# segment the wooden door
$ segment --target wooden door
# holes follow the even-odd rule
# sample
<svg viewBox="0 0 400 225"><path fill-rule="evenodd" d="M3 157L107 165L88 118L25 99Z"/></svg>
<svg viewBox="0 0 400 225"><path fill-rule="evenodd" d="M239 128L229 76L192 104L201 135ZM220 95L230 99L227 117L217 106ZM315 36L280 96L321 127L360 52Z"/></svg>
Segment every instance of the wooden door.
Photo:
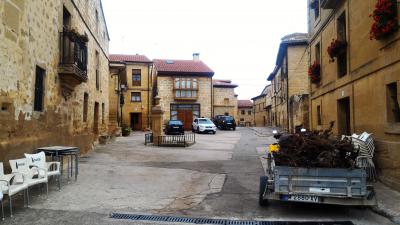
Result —
<svg viewBox="0 0 400 225"><path fill-rule="evenodd" d="M350 116L350 99L351 98L348 97L338 100L338 131L339 135L343 135L341 134L347 135L351 135Z"/></svg>
<svg viewBox="0 0 400 225"><path fill-rule="evenodd" d="M99 132L98 124L99 118L99 103L97 102L95 102L94 111L93 126L93 132L96 134L100 133Z"/></svg>
<svg viewBox="0 0 400 225"><path fill-rule="evenodd" d="M177 111L178 115L178 120L182 121L185 130L191 130L192 128L193 112L190 110L179 110Z"/></svg>
<svg viewBox="0 0 400 225"><path fill-rule="evenodd" d="M140 113L132 113L130 114L131 120L131 126L132 130L136 130L137 131L142 129L142 114Z"/></svg>

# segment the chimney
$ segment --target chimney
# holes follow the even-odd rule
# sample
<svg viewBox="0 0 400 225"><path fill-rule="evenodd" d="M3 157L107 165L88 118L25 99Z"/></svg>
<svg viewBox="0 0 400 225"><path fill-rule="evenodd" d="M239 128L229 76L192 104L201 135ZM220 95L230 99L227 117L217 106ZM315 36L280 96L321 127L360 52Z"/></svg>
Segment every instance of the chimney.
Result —
<svg viewBox="0 0 400 225"><path fill-rule="evenodd" d="M201 54L197 53L193 53L193 61L197 61L196 62L200 61L200 56L199 55Z"/></svg>

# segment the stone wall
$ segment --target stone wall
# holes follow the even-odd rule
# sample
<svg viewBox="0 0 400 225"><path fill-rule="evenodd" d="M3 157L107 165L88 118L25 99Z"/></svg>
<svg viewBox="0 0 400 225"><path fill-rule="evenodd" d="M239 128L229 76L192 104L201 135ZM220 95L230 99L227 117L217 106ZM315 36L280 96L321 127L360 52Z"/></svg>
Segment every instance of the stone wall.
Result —
<svg viewBox="0 0 400 225"><path fill-rule="evenodd" d="M213 90L213 101L214 107L213 111L214 116L219 115L223 115L227 113L235 118L235 122L237 119L237 98L234 92L234 88L218 87L214 87Z"/></svg>
<svg viewBox="0 0 400 225"><path fill-rule="evenodd" d="M37 147L49 145L74 145L80 147L82 153L87 152L92 146L93 142L97 140L97 134L94 134L94 107L96 101L99 105L98 134L107 133L108 115L108 35L105 39L93 32L95 19L92 9L98 9L99 15L99 30L106 32L102 12L99 1L90 1L92 5L85 8L81 5L88 1L74 2L70 0L42 1L29 1L7 0L0 2L0 14L2 22L0 26L0 103L2 107L0 114L0 157L2 161L23 156L24 152L32 152ZM59 56L59 40L62 29L63 5L72 15L72 25L79 33L88 35L88 81L76 86L70 97L66 98L62 94L58 72ZM33 111L36 65L45 70L44 83L44 110L40 111ZM100 89L96 91L95 76L95 51L99 52ZM83 105L84 93L89 93L88 116L87 121L83 123ZM78 9L82 11L83 18L78 14ZM85 20L89 26L84 25Z"/></svg>
<svg viewBox="0 0 400 225"><path fill-rule="evenodd" d="M253 99L254 103L254 126L263 127L261 126L266 126L267 120L267 115L265 107L266 105L266 96L262 96L264 97L259 97L255 99Z"/></svg>
<svg viewBox="0 0 400 225"><path fill-rule="evenodd" d="M397 99L400 99L400 57L398 53L400 48L400 32L395 33L387 38L379 41L369 39L369 33L372 23L372 19L364 19L373 11L376 0L348 0L341 3L335 11L322 9L320 21L314 21L311 15L310 24L311 40L309 48L311 61L315 61L315 47L317 43L321 43L321 70L322 78L319 85L311 85L311 125L313 129L326 129L331 121L335 122L333 130L336 135L340 133L338 126L340 119L338 112L338 101L345 98L349 98L350 118L350 133L357 133L366 132L372 133L377 145L376 156L376 162L380 172L380 179L394 188L400 190L400 123L391 121L387 116L394 110L389 107L388 84L397 84ZM326 50L332 39L337 37L337 18L345 12L347 23L347 75L338 78L337 62L331 62ZM321 126L317 120L318 116L317 109L319 105L321 109ZM318 30L320 26L324 26L322 30ZM311 24L320 24L315 27Z"/></svg>

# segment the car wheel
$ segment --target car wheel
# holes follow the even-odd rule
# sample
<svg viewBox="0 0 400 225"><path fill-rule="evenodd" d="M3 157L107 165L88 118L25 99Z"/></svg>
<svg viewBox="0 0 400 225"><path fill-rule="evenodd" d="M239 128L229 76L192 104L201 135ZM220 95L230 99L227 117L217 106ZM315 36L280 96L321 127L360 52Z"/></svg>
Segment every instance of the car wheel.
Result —
<svg viewBox="0 0 400 225"><path fill-rule="evenodd" d="M199 128L198 126L197 129L197 133L200 133Z"/></svg>
<svg viewBox="0 0 400 225"><path fill-rule="evenodd" d="M216 134L216 131L211 132L214 134Z"/></svg>
<svg viewBox="0 0 400 225"><path fill-rule="evenodd" d="M262 206L267 206L268 204L268 200L263 197L265 191L267 186L268 177L266 176L262 176L260 177L259 190L259 205Z"/></svg>
<svg viewBox="0 0 400 225"><path fill-rule="evenodd" d="M192 127L192 132L195 133L195 130L193 126Z"/></svg>
<svg viewBox="0 0 400 225"><path fill-rule="evenodd" d="M233 127L234 132L236 129L236 127Z"/></svg>

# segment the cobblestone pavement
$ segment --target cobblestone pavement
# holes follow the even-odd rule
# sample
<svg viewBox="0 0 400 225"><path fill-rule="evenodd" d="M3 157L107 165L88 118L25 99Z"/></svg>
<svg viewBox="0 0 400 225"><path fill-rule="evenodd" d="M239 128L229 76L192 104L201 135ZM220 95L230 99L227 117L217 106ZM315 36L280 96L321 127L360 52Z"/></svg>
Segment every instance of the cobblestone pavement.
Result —
<svg viewBox="0 0 400 225"><path fill-rule="evenodd" d="M62 191L57 191L56 185L52 184L48 198L33 193L30 208L23 208L16 203L14 218L6 217L5 224L167 224L156 222L147 222L109 219L109 214L115 212L172 215L194 217L281 220L303 221L307 220L320 221L350 220L357 224L394 224L387 219L368 210L349 207L327 206L299 204L287 204L273 201L269 207L258 207L258 187L259 177L264 172L259 158L265 151L265 146L275 140L266 132L262 137L249 128L240 128L235 131L218 131L216 135L196 135L196 144L188 148L164 148L144 146L144 133L136 133L126 138L118 138L116 142L108 145L99 146L87 156L82 157L79 177L77 182L72 181L62 187ZM19 198L15 202L21 202Z"/></svg>

